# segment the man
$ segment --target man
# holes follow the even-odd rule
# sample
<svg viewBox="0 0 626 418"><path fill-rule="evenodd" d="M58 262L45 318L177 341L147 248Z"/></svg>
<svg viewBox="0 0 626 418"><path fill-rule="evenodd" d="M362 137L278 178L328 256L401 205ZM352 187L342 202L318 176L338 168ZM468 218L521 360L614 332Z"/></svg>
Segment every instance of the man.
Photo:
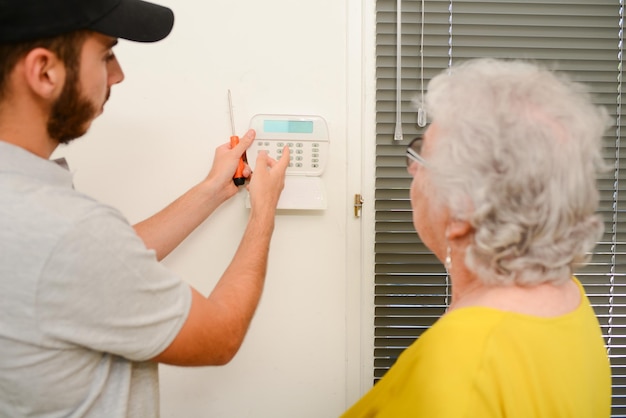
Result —
<svg viewBox="0 0 626 418"><path fill-rule="evenodd" d="M93 417L158 417L158 362L179 365L218 365L227 363L239 349L261 295L277 203L289 158L288 148L278 163L265 155L258 156L256 172L248 185L252 205L249 221L240 245L231 262L209 297L204 297L158 263L221 204L238 192L232 178L242 154L253 141L254 131L247 132L236 147L225 144L217 148L212 169L205 179L162 211L132 228L119 212L73 189L70 172L48 159L57 146L83 135L102 110L113 86L125 78L112 49L118 38L151 43L167 37L173 25L173 13L167 8L137 0L0 0L0 246L0 416ZM247 166L244 175L251 176Z"/></svg>

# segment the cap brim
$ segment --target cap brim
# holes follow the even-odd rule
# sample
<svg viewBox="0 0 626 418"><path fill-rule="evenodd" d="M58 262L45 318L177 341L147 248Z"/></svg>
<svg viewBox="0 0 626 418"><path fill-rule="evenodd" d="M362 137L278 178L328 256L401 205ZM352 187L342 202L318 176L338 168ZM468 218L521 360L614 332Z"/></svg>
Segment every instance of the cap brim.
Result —
<svg viewBox="0 0 626 418"><path fill-rule="evenodd" d="M89 29L99 32L112 37L125 39L140 42L155 42L164 38L171 32L174 21L174 15L171 9L158 5L140 0L122 0L118 5L107 14L95 22L89 25Z"/></svg>

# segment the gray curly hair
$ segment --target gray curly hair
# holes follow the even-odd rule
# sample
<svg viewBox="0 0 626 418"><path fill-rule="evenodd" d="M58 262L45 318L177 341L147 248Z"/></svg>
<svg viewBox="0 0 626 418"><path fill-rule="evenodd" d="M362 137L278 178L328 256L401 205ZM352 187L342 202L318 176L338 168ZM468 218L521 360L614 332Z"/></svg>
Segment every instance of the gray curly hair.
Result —
<svg viewBox="0 0 626 418"><path fill-rule="evenodd" d="M589 261L589 255L603 231L603 221L596 213L599 197L596 182L598 172L606 168L601 152L601 139L611 122L605 109L593 105L588 91L580 84L528 62L479 59L466 62L433 78L428 87L426 107L432 120L438 127L438 139L428 160L430 173L439 202L449 207L454 218L468 221L476 231L466 253L466 265L488 284L509 284L532 285L550 281L558 282Z"/></svg>

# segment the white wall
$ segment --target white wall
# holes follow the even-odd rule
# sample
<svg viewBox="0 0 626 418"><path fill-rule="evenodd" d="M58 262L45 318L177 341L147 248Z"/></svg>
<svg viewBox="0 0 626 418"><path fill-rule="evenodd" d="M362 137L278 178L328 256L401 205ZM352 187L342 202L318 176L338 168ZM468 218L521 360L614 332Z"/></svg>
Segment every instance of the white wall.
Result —
<svg viewBox="0 0 626 418"><path fill-rule="evenodd" d="M237 132L243 135L255 113L317 114L325 117L330 129L331 157L323 176L328 192L328 209L321 213L280 213L277 219L264 295L243 347L232 363L224 367L190 368L161 367L162 417L283 417L337 417L364 391L360 370L368 371L371 365L361 358L360 320L363 309L360 293L362 266L360 221L352 217L352 195L361 191L362 113L361 0L321 0L310 2L287 0L246 1L160 0L175 10L176 22L172 34L162 42L145 45L121 41L116 50L127 79L114 89L104 114L85 137L54 154L66 156L75 175L75 187L121 209L133 223L156 212L207 174L215 148L230 137L226 89L232 90ZM215 213L163 262L206 295L210 291L235 251L247 220L243 191Z"/></svg>

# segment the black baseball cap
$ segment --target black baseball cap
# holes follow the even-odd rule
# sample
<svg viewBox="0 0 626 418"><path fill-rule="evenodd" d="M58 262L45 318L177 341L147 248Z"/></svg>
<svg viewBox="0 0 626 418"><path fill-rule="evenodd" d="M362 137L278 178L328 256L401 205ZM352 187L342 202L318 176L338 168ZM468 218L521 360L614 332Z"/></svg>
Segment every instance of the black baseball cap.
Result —
<svg viewBox="0 0 626 418"><path fill-rule="evenodd" d="M174 21L173 11L166 7L140 0L0 0L0 43L12 43L47 38L82 29L92 30L112 37L141 42L156 42L166 37L171 31Z"/></svg>

